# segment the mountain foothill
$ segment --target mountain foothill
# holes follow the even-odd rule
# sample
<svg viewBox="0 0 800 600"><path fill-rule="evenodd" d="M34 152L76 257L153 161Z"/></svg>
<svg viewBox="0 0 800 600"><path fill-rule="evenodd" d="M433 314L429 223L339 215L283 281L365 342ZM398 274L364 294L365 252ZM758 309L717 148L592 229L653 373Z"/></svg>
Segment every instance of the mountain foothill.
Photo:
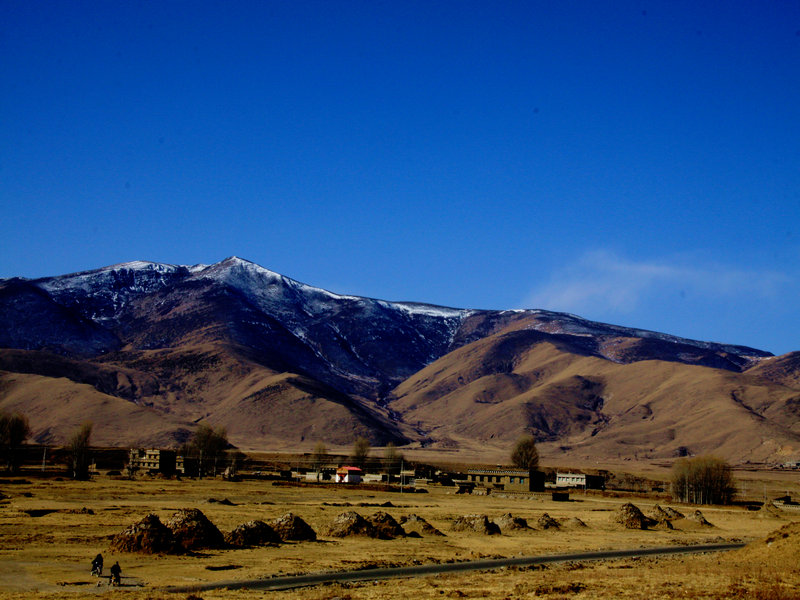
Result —
<svg viewBox="0 0 800 600"><path fill-rule="evenodd" d="M590 460L667 459L683 455L712 453L735 462L779 462L800 458L800 351L776 357L754 348L692 340L661 333L589 321L570 314L539 310L472 310L340 295L296 281L235 256L212 265L182 266L137 261L57 277L0 279L0 411L25 413L30 422L33 442L62 444L82 421L92 420L94 445L174 447L188 440L199 421L226 428L230 442L245 451L310 449L320 441L332 447L349 447L357 437L366 437L372 444L474 451L509 449L522 434L534 435L542 455Z"/></svg>

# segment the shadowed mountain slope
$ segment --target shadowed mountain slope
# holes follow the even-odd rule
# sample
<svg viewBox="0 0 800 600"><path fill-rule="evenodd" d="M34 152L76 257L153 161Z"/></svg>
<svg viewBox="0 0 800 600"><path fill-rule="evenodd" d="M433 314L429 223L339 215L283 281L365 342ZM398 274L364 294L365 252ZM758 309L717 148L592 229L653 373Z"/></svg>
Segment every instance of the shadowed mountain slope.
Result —
<svg viewBox="0 0 800 600"><path fill-rule="evenodd" d="M115 434L106 436L120 446L151 440L165 446L179 441L201 420L227 427L232 443L247 449L309 447L317 441L344 446L361 434L377 445L387 442L466 447L507 444L523 432L533 432L546 448L616 456L646 454L657 456L708 450L755 459L792 453L798 433L798 353L776 357L752 348L690 340L664 334L587 321L574 315L537 310L503 311L455 309L409 302L393 302L336 294L293 280L236 257L211 265L184 266L137 262L51 278L0 280L0 371L0 408L28 413L36 436L63 441L74 419L52 420L46 413L81 398L80 410ZM131 414L143 425L126 431L113 429L121 414Z"/></svg>

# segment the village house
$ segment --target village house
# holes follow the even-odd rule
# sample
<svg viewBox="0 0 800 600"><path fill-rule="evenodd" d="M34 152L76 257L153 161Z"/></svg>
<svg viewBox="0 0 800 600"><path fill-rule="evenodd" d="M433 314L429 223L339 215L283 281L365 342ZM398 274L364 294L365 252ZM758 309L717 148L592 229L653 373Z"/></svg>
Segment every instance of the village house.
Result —
<svg viewBox="0 0 800 600"><path fill-rule="evenodd" d="M557 472L556 475L555 487L560 488L605 489L605 482L603 477L598 475L589 475L582 473L565 473Z"/></svg>
<svg viewBox="0 0 800 600"><path fill-rule="evenodd" d="M154 474L156 473L170 476L175 474L176 470L176 452L172 450L148 449L137 449L131 448L129 454L128 469L132 472L141 471Z"/></svg>
<svg viewBox="0 0 800 600"><path fill-rule="evenodd" d="M344 466L338 468L336 472L336 483L360 483L362 479L362 471L360 468L351 466Z"/></svg>
<svg viewBox="0 0 800 600"><path fill-rule="evenodd" d="M499 490L528 492L544 490L544 474L535 470L495 468L497 469L472 469L467 471L467 481L476 487Z"/></svg>

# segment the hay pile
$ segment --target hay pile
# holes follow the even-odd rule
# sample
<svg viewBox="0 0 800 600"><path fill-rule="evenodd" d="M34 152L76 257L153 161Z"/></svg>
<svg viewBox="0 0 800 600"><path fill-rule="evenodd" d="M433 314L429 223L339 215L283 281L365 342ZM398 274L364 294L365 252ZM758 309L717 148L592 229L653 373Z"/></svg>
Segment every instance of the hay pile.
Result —
<svg viewBox="0 0 800 600"><path fill-rule="evenodd" d="M640 509L631 503L625 503L612 516L613 521L620 524L629 529L646 529L659 523L655 520L645 516Z"/></svg>
<svg viewBox="0 0 800 600"><path fill-rule="evenodd" d="M560 524L553 518L547 513L543 513L541 517L537 521L537 525L539 528L544 530L549 529L560 529Z"/></svg>
<svg viewBox="0 0 800 600"><path fill-rule="evenodd" d="M111 550L118 552L125 552L149 554L176 553L182 550L176 542L170 529L163 524L155 514L148 514L140 522L133 524L120 533L114 536L111 543Z"/></svg>
<svg viewBox="0 0 800 600"><path fill-rule="evenodd" d="M397 537L405 537L406 533L401 525L389 514L383 511L378 511L366 519L373 525L377 535L380 539L393 539Z"/></svg>
<svg viewBox="0 0 800 600"><path fill-rule="evenodd" d="M276 519L272 520L269 524L272 528L279 536L282 541L314 541L317 537L316 533L304 520L290 512Z"/></svg>
<svg viewBox="0 0 800 600"><path fill-rule="evenodd" d="M224 536L216 526L208 520L199 509L181 509L166 521L165 525L171 530L176 543L186 550L214 548L223 548L225 544Z"/></svg>
<svg viewBox="0 0 800 600"><path fill-rule="evenodd" d="M568 518L559 520L559 524L566 527L575 529L586 528L588 527L582 520L577 517Z"/></svg>
<svg viewBox="0 0 800 600"><path fill-rule="evenodd" d="M503 530L523 530L529 528L526 519L519 517L515 517L510 513L505 513L493 521Z"/></svg>
<svg viewBox="0 0 800 600"><path fill-rule="evenodd" d="M473 514L469 515L464 515L456 518L452 527L453 531L471 531L488 535L500 534L500 528L494 523L490 521L486 515Z"/></svg>
<svg viewBox="0 0 800 600"><path fill-rule="evenodd" d="M229 546L236 547L247 547L279 544L282 540L272 527L260 520L254 520L241 524L225 535L225 541Z"/></svg>
<svg viewBox="0 0 800 600"><path fill-rule="evenodd" d="M409 514L411 515L401 517L400 522L409 536L415 534L421 536L431 535L432 536L446 536L442 532L433 526L423 518L415 514Z"/></svg>
<svg viewBox="0 0 800 600"><path fill-rule="evenodd" d="M688 520L693 521L698 524L704 527L714 527L714 525L709 522L704 516L700 510L696 510L685 518Z"/></svg>
<svg viewBox="0 0 800 600"><path fill-rule="evenodd" d="M368 521L355 511L346 511L338 515L327 529L326 535L333 537L365 536L374 538L379 536L373 524Z"/></svg>

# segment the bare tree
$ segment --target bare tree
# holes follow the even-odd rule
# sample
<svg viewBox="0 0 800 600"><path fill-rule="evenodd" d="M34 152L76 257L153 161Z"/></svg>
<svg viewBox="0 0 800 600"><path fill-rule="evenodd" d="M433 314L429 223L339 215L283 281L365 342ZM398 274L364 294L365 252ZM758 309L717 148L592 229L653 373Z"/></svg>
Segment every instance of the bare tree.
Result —
<svg viewBox="0 0 800 600"><path fill-rule="evenodd" d="M93 427L92 422L84 422L72 435L67 445L73 479L89 479L90 439Z"/></svg>
<svg viewBox="0 0 800 600"><path fill-rule="evenodd" d="M722 459L711 456L701 456L696 458L679 460L673 465L671 486L673 498L679 501L697 504L729 504L736 492L736 488L729 464Z"/></svg>
<svg viewBox="0 0 800 600"><path fill-rule="evenodd" d="M511 453L511 462L517 467L523 469L532 470L538 467L539 456L537 451L534 437L529 435L519 437Z"/></svg>
<svg viewBox="0 0 800 600"><path fill-rule="evenodd" d="M225 449L229 446L226 429L222 427L215 429L205 423L201 423L196 430L192 439L187 448L189 455L198 459L198 466L199 476L203 478L209 471L216 477L216 472L219 461L223 458Z"/></svg>
<svg viewBox="0 0 800 600"><path fill-rule="evenodd" d="M30 435L30 428L28 420L26 416L20 413L16 413L12 415L7 413L0 413L0 455L5 463L7 471L16 472L19 468L19 448Z"/></svg>
<svg viewBox="0 0 800 600"><path fill-rule="evenodd" d="M328 450L324 443L320 441L315 446L311 455L311 459L312 467L317 474L317 480L319 481L322 467L328 459Z"/></svg>
<svg viewBox="0 0 800 600"><path fill-rule="evenodd" d="M389 473L400 472L401 465L404 458L403 454L398 451L394 443L390 442L386 445L384 452L384 466Z"/></svg>
<svg viewBox="0 0 800 600"><path fill-rule="evenodd" d="M364 468L371 446L368 440L364 437L360 437L355 440L351 456L351 459L354 464L359 467Z"/></svg>

